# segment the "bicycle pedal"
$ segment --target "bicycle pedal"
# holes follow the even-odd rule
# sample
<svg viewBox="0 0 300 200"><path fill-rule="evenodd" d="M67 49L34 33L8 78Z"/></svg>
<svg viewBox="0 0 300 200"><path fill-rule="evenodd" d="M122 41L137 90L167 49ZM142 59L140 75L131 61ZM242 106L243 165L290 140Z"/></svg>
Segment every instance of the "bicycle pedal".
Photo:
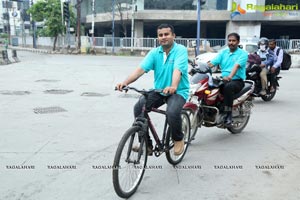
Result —
<svg viewBox="0 0 300 200"><path fill-rule="evenodd" d="M154 151L154 155L157 157L158 157L163 153L160 151Z"/></svg>
<svg viewBox="0 0 300 200"><path fill-rule="evenodd" d="M162 153L162 151L158 148L157 144L156 146L153 150L154 155L157 157L161 155Z"/></svg>
<svg viewBox="0 0 300 200"><path fill-rule="evenodd" d="M132 146L132 151L138 153L140 149L140 147L138 146L134 146L133 148ZM148 147L148 156L152 156L153 154L153 149L150 148L152 147Z"/></svg>

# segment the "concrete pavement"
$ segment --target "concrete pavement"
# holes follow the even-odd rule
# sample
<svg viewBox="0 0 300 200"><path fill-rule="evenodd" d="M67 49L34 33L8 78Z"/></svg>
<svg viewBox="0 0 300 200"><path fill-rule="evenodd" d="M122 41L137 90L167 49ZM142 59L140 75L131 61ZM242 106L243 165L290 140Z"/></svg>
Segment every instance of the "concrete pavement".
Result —
<svg viewBox="0 0 300 200"><path fill-rule="evenodd" d="M118 143L122 135L132 122L132 108L138 97L134 92L125 95L113 90L115 84L125 78L141 61L141 57L49 55L26 52L18 52L21 62L9 65L0 66L0 128L0 199L11 200L21 199L36 200L92 200L99 199L104 200L119 199L112 186L111 166ZM300 187L299 183L300 173L300 137L298 133L300 128L299 109L300 86L298 82L300 69L293 69L281 73L280 89L272 102L264 102L260 99L255 99L251 119L243 134L231 135L226 130L214 128L201 128L196 138L190 146L183 162L175 169L168 163L164 155L158 158L150 157L147 165L155 166L159 169L147 170L139 188L131 199L170 199L245 200L280 200L284 199L295 200L300 199ZM143 88L152 87L152 74L148 73L133 85ZM154 117L157 127L162 123L159 117Z"/></svg>

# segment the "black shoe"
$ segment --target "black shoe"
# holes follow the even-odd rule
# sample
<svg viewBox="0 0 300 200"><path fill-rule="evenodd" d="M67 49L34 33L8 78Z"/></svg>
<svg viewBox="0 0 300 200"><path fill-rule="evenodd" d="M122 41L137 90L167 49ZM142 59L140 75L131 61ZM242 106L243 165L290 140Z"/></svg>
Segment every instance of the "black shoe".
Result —
<svg viewBox="0 0 300 200"><path fill-rule="evenodd" d="M228 115L225 117L224 126L227 127L227 128L232 126L232 113L231 112L226 114Z"/></svg>

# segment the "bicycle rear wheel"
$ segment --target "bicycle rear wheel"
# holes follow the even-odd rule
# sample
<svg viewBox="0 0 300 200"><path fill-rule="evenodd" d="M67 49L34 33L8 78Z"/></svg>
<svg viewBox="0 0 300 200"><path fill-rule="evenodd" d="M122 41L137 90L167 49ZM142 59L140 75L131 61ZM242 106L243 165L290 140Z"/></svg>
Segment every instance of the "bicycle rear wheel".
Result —
<svg viewBox="0 0 300 200"><path fill-rule="evenodd" d="M190 139L191 141L195 139L196 134L198 130L198 127L200 123L200 118L198 117L199 116L194 113L196 112L191 109L184 109L185 113L186 111L189 116L190 121L191 125L191 131L190 135L191 133Z"/></svg>
<svg viewBox="0 0 300 200"><path fill-rule="evenodd" d="M178 155L174 155L174 141L172 138L172 132L170 127L168 127L166 137L166 148L168 149L166 152L166 157L169 163L173 165L176 165L181 162L187 150L189 144L190 138L190 133L191 127L188 113L186 111L182 111L181 117L182 119L182 131L184 135L184 149L182 154Z"/></svg>
<svg viewBox="0 0 300 200"><path fill-rule="evenodd" d="M142 128L135 126L133 126L126 131L121 140L118 146L115 156L113 164L113 173L112 175L113 179L113 183L115 191L120 197L124 198L128 198L135 193L143 177L147 161L147 156L148 154L147 149L146 134L143 134L143 136L139 136L139 132Z"/></svg>

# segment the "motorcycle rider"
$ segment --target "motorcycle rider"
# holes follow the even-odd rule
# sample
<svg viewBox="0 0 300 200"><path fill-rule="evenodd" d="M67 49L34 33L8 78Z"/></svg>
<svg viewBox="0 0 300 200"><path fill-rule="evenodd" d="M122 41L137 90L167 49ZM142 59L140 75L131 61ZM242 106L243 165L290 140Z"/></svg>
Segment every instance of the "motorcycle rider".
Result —
<svg viewBox="0 0 300 200"><path fill-rule="evenodd" d="M270 51L274 54L274 61L273 66L270 67L271 78L271 82L272 88L271 86L270 92L273 92L275 90L273 86L275 85L276 80L275 80L277 75L280 73L280 70L283 59L283 50L279 47L276 44L276 40L274 39L270 39L269 42L269 47Z"/></svg>
<svg viewBox="0 0 300 200"><path fill-rule="evenodd" d="M258 49L257 53L261 59L261 65L260 63L261 70L260 74L261 82L261 86L262 88L259 94L263 96L266 95L267 83L267 78L268 68L272 66L273 65L274 57L273 52L268 48L269 42L268 38L264 37L263 37L259 39L258 44Z"/></svg>
<svg viewBox="0 0 300 200"><path fill-rule="evenodd" d="M222 90L224 97L224 106L225 104L224 111L226 115L224 123L225 127L232 127L232 109L233 99L234 95L241 91L244 86L244 81L246 78L246 65L248 57L248 53L242 49L238 47L240 40L240 35L236 33L230 33L227 37L228 48L225 49L218 53L218 54L215 58L208 62L208 65L211 67L218 65L220 66L222 76L225 83Z"/></svg>

